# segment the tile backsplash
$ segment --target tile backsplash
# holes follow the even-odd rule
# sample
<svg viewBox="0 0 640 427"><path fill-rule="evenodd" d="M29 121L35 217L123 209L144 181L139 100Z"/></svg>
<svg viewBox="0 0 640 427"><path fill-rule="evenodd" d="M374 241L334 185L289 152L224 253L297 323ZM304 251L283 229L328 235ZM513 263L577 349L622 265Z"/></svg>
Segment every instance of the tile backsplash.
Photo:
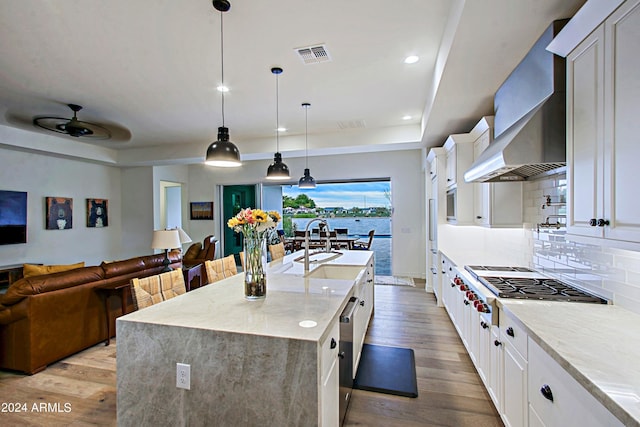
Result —
<svg viewBox="0 0 640 427"><path fill-rule="evenodd" d="M616 304L640 314L640 252L613 248L597 244L597 239L590 243L574 240L567 235L563 224L558 228L538 225L547 223L554 224L558 222L565 223L566 180L564 174L550 176L544 179L525 182L523 190L524 200L524 219L532 233L533 251L533 266L540 270L589 290L612 301ZM550 196L551 206L547 205L547 196Z"/></svg>

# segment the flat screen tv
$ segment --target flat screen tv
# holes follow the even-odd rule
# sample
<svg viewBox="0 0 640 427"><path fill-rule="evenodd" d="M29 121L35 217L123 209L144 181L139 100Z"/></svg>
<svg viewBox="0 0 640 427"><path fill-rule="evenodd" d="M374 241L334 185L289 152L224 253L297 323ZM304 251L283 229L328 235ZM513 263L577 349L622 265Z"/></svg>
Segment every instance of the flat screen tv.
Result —
<svg viewBox="0 0 640 427"><path fill-rule="evenodd" d="M27 192L8 191L0 190L0 245L18 244L27 242Z"/></svg>

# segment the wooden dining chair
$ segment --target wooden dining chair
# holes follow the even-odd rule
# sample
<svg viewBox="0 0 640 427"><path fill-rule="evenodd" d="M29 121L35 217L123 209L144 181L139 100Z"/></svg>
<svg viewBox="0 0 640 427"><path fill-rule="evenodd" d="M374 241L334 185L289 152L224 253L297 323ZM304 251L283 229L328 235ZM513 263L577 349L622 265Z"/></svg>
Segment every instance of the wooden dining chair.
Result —
<svg viewBox="0 0 640 427"><path fill-rule="evenodd" d="M205 261L205 267L207 274L208 283L214 283L228 277L230 277L238 273L234 255L232 254L226 257L210 261Z"/></svg>
<svg viewBox="0 0 640 427"><path fill-rule="evenodd" d="M181 268L168 272L142 278L134 278L130 280L131 292L135 309L138 310L150 306L186 293L186 288L183 274Z"/></svg>
<svg viewBox="0 0 640 427"><path fill-rule="evenodd" d="M370 230L368 234L368 241L360 241L360 240L353 243L352 249L357 250L370 250L371 245L374 237L375 231L376 230Z"/></svg>
<svg viewBox="0 0 640 427"><path fill-rule="evenodd" d="M285 248L283 243L279 241L279 243L273 245L269 245L268 249L271 256L271 261L283 258L285 255Z"/></svg>
<svg viewBox="0 0 640 427"><path fill-rule="evenodd" d="M296 251L302 249L303 245L303 241L305 237L305 233L306 234L304 230L295 230L294 233L294 251Z"/></svg>

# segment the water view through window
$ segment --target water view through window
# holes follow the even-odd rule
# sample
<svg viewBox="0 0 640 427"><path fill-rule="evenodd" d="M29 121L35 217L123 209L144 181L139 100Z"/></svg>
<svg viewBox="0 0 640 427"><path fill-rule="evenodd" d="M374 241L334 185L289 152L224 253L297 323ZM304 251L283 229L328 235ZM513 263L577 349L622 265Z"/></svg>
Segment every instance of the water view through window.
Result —
<svg viewBox="0 0 640 427"><path fill-rule="evenodd" d="M372 182L332 183L318 184L315 189L302 190L297 187L283 186L283 228L287 236L292 236L295 230L304 230L311 219L318 217L325 219L329 226L330 230L341 229L346 229L348 237L354 237L364 242L368 242L368 234L370 230L375 230L375 235L370 248L375 254L375 275L391 275L391 208L390 185L389 181ZM312 228L317 225L313 223Z"/></svg>

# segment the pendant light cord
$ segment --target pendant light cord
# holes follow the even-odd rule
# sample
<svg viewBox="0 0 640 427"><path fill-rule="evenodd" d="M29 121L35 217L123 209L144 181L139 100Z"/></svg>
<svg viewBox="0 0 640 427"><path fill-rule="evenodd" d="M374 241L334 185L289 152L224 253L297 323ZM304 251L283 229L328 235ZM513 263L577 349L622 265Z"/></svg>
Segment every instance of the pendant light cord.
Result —
<svg viewBox="0 0 640 427"><path fill-rule="evenodd" d="M309 105L305 106L305 166L308 170L308 111Z"/></svg>
<svg viewBox="0 0 640 427"><path fill-rule="evenodd" d="M278 85L279 79L279 74L276 74L276 137L277 147L276 152L279 152L279 83Z"/></svg>
<svg viewBox="0 0 640 427"><path fill-rule="evenodd" d="M220 14L220 24L221 56L221 75L222 83L221 81L222 107L222 126L225 127L225 120L224 97L225 88L224 79L224 47L223 24L223 11Z"/></svg>

